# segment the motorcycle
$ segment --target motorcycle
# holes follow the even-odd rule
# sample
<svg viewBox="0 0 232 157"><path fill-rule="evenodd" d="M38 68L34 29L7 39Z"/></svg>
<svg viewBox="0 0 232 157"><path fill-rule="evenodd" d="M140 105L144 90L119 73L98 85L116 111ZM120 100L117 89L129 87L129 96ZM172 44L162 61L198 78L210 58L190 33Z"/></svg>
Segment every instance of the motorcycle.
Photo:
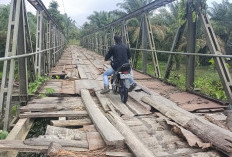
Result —
<svg viewBox="0 0 232 157"><path fill-rule="evenodd" d="M130 64L128 63L123 64L116 72L115 72L111 78L111 82L112 88L114 94L118 94L119 92L121 99L121 101L124 103L126 103L128 99L128 92L130 87L130 83L129 79L133 77L132 76L130 72L131 70Z"/></svg>

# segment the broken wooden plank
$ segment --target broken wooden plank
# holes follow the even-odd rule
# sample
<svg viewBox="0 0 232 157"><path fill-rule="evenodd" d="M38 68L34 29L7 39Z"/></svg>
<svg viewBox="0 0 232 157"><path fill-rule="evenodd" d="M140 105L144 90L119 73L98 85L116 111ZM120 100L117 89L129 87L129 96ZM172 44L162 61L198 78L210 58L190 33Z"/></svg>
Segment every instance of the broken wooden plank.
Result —
<svg viewBox="0 0 232 157"><path fill-rule="evenodd" d="M142 105L136 101L130 98L128 98L128 100L126 104L128 108L132 111L137 115L145 115L150 114L152 113L148 110Z"/></svg>
<svg viewBox="0 0 232 157"><path fill-rule="evenodd" d="M133 117L135 115L125 104L121 102L120 97L119 95L110 94L106 95L109 97L112 103L112 104L116 110L120 112L121 115L129 116Z"/></svg>
<svg viewBox="0 0 232 157"><path fill-rule="evenodd" d="M146 96L142 98L142 101L152 106L163 114L170 118L171 119L196 135L200 138L205 142L210 143L215 147L221 151L222 151L228 155L232 155L232 134L231 132L220 127L207 121L202 118L187 111L179 107L173 102L159 95L151 95L150 97Z"/></svg>
<svg viewBox="0 0 232 157"><path fill-rule="evenodd" d="M59 127L64 127L73 126L77 126L90 125L92 123L90 119L86 119L85 117L85 119L69 120L53 120L49 123L51 123L51 125Z"/></svg>
<svg viewBox="0 0 232 157"><path fill-rule="evenodd" d="M85 111L57 111L55 112L36 112L32 113L28 112L28 113L26 112L22 114L19 115L20 118L32 118L47 117L77 117L88 116L88 113Z"/></svg>
<svg viewBox="0 0 232 157"><path fill-rule="evenodd" d="M100 95L100 91L96 91L95 93L103 108L105 112L111 111L110 110L109 106L108 106L111 102L105 95L101 94Z"/></svg>
<svg viewBox="0 0 232 157"><path fill-rule="evenodd" d="M80 78L83 79L88 79L88 78L83 68L79 66L78 65L78 70Z"/></svg>
<svg viewBox="0 0 232 157"><path fill-rule="evenodd" d="M143 96L147 96L150 94L148 94L141 90L142 91L134 91L136 90L133 91L128 93L129 96L136 101L140 103L140 105L142 105L146 110L150 111L151 110L151 106L146 104L147 103L142 102L141 99Z"/></svg>
<svg viewBox="0 0 232 157"><path fill-rule="evenodd" d="M75 80L76 93L78 94L82 93L81 92L80 93L81 89L89 89L87 90L94 89L96 91L100 90L101 89L100 82L95 80L91 80L85 79L87 80Z"/></svg>
<svg viewBox="0 0 232 157"><path fill-rule="evenodd" d="M78 140L87 140L87 137L85 132L83 131L78 130L80 129L72 129L57 127L48 125L46 130L45 137L46 135L50 135L54 136L54 138L58 137L63 139Z"/></svg>
<svg viewBox="0 0 232 157"><path fill-rule="evenodd" d="M118 115L112 112L108 112L110 113L108 117L109 117L109 119L116 127L122 134L125 138L125 142L133 153L138 157L153 157L155 156L139 139L135 134L123 121Z"/></svg>
<svg viewBox="0 0 232 157"><path fill-rule="evenodd" d="M100 134L97 132L87 132L87 139L89 146L89 150L96 150L102 148L104 148L106 145Z"/></svg>
<svg viewBox="0 0 232 157"><path fill-rule="evenodd" d="M118 131L108 120L103 114L97 106L93 100L88 90L84 89L82 89L81 92L81 97L85 105L90 117L95 125L95 126L102 136L107 145L123 145L124 141L124 138Z"/></svg>
<svg viewBox="0 0 232 157"><path fill-rule="evenodd" d="M52 141L48 147L47 155L51 157L57 156L58 153L62 150L62 146L60 144L53 142Z"/></svg>

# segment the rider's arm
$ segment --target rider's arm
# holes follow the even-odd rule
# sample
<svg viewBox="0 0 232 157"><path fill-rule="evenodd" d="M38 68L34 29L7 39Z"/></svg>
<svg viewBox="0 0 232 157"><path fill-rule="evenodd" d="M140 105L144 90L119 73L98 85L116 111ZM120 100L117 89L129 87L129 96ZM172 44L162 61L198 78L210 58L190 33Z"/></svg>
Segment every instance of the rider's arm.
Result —
<svg viewBox="0 0 232 157"><path fill-rule="evenodd" d="M109 60L113 55L113 47L110 47L109 51L108 52L105 57L105 61Z"/></svg>

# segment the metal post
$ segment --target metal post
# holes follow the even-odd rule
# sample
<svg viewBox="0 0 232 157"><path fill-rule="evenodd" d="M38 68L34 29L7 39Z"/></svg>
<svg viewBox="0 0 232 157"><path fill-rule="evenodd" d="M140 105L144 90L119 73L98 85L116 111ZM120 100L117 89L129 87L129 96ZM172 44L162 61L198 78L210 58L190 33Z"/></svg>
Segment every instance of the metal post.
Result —
<svg viewBox="0 0 232 157"><path fill-rule="evenodd" d="M152 60L154 68L154 73L155 77L160 78L161 76L159 67L157 55L154 41L153 36L152 29L151 27L149 18L147 14L144 14L145 24L146 29L145 29L147 32L148 41L150 49L152 50L151 54L152 56Z"/></svg>
<svg viewBox="0 0 232 157"><path fill-rule="evenodd" d="M37 11L37 26L36 41L36 50L37 52L42 50L43 48L43 11ZM40 53L38 54L36 54L35 61L35 71L36 75L41 76L43 72L42 68L43 68L42 58L42 54Z"/></svg>
<svg viewBox="0 0 232 157"><path fill-rule="evenodd" d="M122 23L122 42L128 46L130 49L130 45L129 38L127 28L126 22L125 19Z"/></svg>
<svg viewBox="0 0 232 157"><path fill-rule="evenodd" d="M16 55L16 53L18 42L19 23L23 23L19 21L20 19L21 10L22 4L22 0L12 0L11 3L10 13L8 27L7 41L6 44L5 57L8 57ZM4 99L5 93L7 94L6 99L6 107L5 112L4 125L3 130L7 130L8 128L9 120L10 108L12 93L13 87L14 73L15 65L15 61L16 60L12 59L10 61L9 78L7 82L8 68L8 61L4 61L3 73L2 80L0 97L1 111L2 114L2 110ZM21 18L22 20L24 19L22 18Z"/></svg>
<svg viewBox="0 0 232 157"><path fill-rule="evenodd" d="M53 61L53 66L55 66L56 60L56 56L55 51L56 53L56 47L55 49L56 45L56 27L57 26L53 25L53 32L52 30L53 34L53 51L52 55Z"/></svg>
<svg viewBox="0 0 232 157"><path fill-rule="evenodd" d="M47 44L46 48L49 49L51 48L51 20L48 20L47 25ZM47 67L46 65L47 69L46 67L47 70L48 71L45 71L49 73L51 68L51 50L48 50L47 55Z"/></svg>
<svg viewBox="0 0 232 157"><path fill-rule="evenodd" d="M104 43L103 41L104 47L103 56L105 56L108 50L108 41L107 34L107 30L104 30L104 34L103 38L105 39L103 39Z"/></svg>
<svg viewBox="0 0 232 157"><path fill-rule="evenodd" d="M112 25L111 30L111 45L114 45L114 39L115 33L115 29Z"/></svg>
<svg viewBox="0 0 232 157"><path fill-rule="evenodd" d="M28 82L27 65L27 59L25 58L19 58L18 61L19 79L19 83L20 99L20 103L24 103L27 101L28 93ZM22 0L20 11L19 22L19 29L18 36L17 53L19 55L28 53L27 52L26 47L26 33L24 11L24 0Z"/></svg>
<svg viewBox="0 0 232 157"><path fill-rule="evenodd" d="M186 24L185 22L181 27L179 27L174 38L174 39L170 52L173 52L179 45L181 39L183 35ZM164 79L168 79L170 75L171 70L173 65L173 56L175 55L171 54L170 53L168 60L165 72Z"/></svg>
<svg viewBox="0 0 232 157"><path fill-rule="evenodd" d="M195 53L196 39L196 21L193 21L192 11L191 6L192 0L189 0L187 3L187 17L188 23L187 46L187 52L190 53ZM186 89L191 90L193 90L194 86L195 67L195 56L187 56L186 74Z"/></svg>
<svg viewBox="0 0 232 157"><path fill-rule="evenodd" d="M205 34L206 34L207 44L212 54L216 54L220 55L222 54L221 49L219 45L218 41L211 24L209 19L207 15L202 13L198 3L197 11L198 9L198 15L202 24L203 25ZM215 57L214 59L217 70L219 75L225 92L229 103L232 104L232 82L230 74L225 62L224 58ZM199 4L199 1L198 2Z"/></svg>
<svg viewBox="0 0 232 157"><path fill-rule="evenodd" d="M146 31L147 33L146 29L145 14L142 19L142 47L143 49L147 49L147 40ZM147 71L147 52L144 52L143 50L142 57L142 70L145 74Z"/></svg>

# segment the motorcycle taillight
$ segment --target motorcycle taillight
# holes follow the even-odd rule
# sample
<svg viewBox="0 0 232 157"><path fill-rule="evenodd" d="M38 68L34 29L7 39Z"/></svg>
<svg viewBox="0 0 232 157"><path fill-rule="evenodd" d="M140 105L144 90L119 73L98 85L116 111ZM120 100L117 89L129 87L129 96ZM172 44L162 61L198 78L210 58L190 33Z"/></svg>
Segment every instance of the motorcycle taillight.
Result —
<svg viewBox="0 0 232 157"><path fill-rule="evenodd" d="M128 71L124 71L123 74L128 74L130 72Z"/></svg>

